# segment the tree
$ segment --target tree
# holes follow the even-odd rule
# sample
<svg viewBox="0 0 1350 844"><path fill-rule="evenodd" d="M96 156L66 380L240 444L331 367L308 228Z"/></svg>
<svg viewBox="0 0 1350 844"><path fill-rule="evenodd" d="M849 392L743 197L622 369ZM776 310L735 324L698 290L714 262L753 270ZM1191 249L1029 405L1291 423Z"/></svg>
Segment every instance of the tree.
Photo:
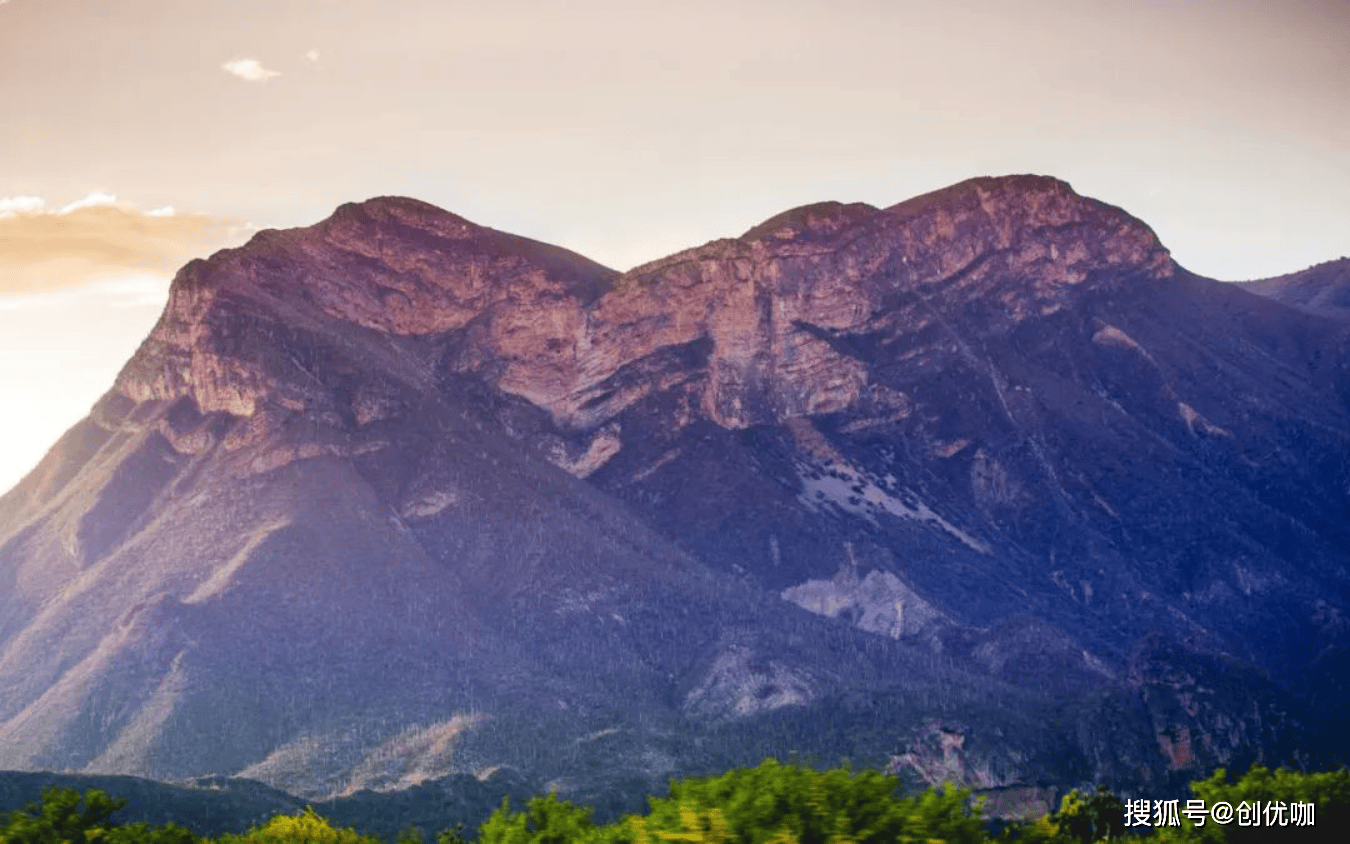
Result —
<svg viewBox="0 0 1350 844"><path fill-rule="evenodd" d="M599 828L592 823L590 810L548 797L532 799L525 812L512 812L506 802L481 828L481 844L657 844L661 842L695 842L709 844L884 844L906 841L945 841L954 844L976 844L986 839L978 810L971 810L968 790L930 789L918 798L897 797L898 779L872 771L855 774L846 767L825 772L768 761L753 769L739 768L716 777L673 782L667 798L650 798L650 812Z"/></svg>
<svg viewBox="0 0 1350 844"><path fill-rule="evenodd" d="M1125 834L1123 807L1121 801L1104 786L1099 785L1094 793L1086 795L1074 788L1062 799L1059 811L1049 817L1061 840L1091 844L1099 841L1117 839Z"/></svg>
<svg viewBox="0 0 1350 844"><path fill-rule="evenodd" d="M337 828L310 807L298 815L276 815L263 827L253 829L242 835L227 834L221 837L220 844L383 844L378 838L361 834L350 828Z"/></svg>
<svg viewBox="0 0 1350 844"><path fill-rule="evenodd" d="M457 823L453 829L444 829L437 837L437 844L470 844L470 840L465 833L463 823Z"/></svg>
<svg viewBox="0 0 1350 844"><path fill-rule="evenodd" d="M1242 844L1287 838L1305 844L1343 840L1350 821L1350 770L1307 773L1283 769L1272 770L1262 765L1254 765L1237 781L1228 783L1226 770L1220 768L1209 778L1191 783L1191 791L1207 810L1199 816L1202 824L1183 814L1182 826L1159 829L1158 841L1208 842L1212 844ZM1229 807L1227 823L1216 822L1214 812L1221 804ZM1299 824L1294 823L1297 811Z"/></svg>
<svg viewBox="0 0 1350 844"><path fill-rule="evenodd" d="M43 789L41 805L29 805L26 810L11 812L0 838L14 844L58 844L72 841L79 842L97 838L110 824L109 817L126 804L120 801L112 801L103 791L93 790L84 796L74 789L51 787Z"/></svg>
<svg viewBox="0 0 1350 844"><path fill-rule="evenodd" d="M509 798L504 799L502 804L480 827L479 844L571 844L596 840L597 828L591 817L593 809L558 800L554 793L546 796L531 798L523 812L511 812Z"/></svg>
<svg viewBox="0 0 1350 844"><path fill-rule="evenodd" d="M103 791L91 790L82 796L76 789L51 787L43 790L41 805L31 805L22 811L11 812L0 832L0 844L139 844L197 844L198 838L187 830L172 824L153 828L144 823L120 825L110 817L125 806L125 802L112 799Z"/></svg>
<svg viewBox="0 0 1350 844"><path fill-rule="evenodd" d="M978 812L971 809L968 789L929 789L918 798L897 797L898 779L875 771L855 773L845 766L824 772L766 761L754 769L738 768L714 778L688 780L672 784L669 798L651 800L651 811L635 829L652 832L702 836L684 840L800 844L853 844L936 839L955 843L984 841L984 828Z"/></svg>

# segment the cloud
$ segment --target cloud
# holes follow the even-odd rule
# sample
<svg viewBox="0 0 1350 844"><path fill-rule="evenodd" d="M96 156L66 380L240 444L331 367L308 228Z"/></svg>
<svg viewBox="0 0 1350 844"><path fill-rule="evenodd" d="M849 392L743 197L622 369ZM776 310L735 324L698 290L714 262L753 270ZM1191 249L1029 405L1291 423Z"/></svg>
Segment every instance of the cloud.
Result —
<svg viewBox="0 0 1350 844"><path fill-rule="evenodd" d="M134 276L168 277L191 258L206 256L219 248L240 243L253 231L251 227L239 221L176 211L170 205L147 212L107 194L95 193L49 211L43 198L28 196L0 198L0 280L0 298L76 289L101 279Z"/></svg>
<svg viewBox="0 0 1350 844"><path fill-rule="evenodd" d="M31 196L0 197L0 218L20 213L32 213L42 210L46 203L41 197ZM0 0L1 5L5 0Z"/></svg>
<svg viewBox="0 0 1350 844"><path fill-rule="evenodd" d="M311 62L317 63L320 58L320 54L319 50L315 48L310 48L304 55L305 58Z"/></svg>
<svg viewBox="0 0 1350 844"><path fill-rule="evenodd" d="M92 192L85 197L71 202L63 206L56 213L60 215L65 215L84 208L89 208L107 205L115 205L117 201L117 196L100 192Z"/></svg>
<svg viewBox="0 0 1350 844"><path fill-rule="evenodd" d="M280 76L279 72L265 68L259 60L252 58L237 57L224 62L220 67L228 73L246 81L255 82L264 82L273 77Z"/></svg>

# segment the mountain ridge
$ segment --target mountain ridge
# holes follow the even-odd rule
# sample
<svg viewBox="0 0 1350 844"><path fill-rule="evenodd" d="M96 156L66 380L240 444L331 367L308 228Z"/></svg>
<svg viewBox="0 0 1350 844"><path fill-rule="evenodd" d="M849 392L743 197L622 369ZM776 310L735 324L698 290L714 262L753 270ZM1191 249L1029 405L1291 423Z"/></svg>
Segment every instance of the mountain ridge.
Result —
<svg viewBox="0 0 1350 844"><path fill-rule="evenodd" d="M1350 318L1350 258L1342 257L1314 265L1303 270L1271 278L1240 282L1243 289L1315 314L1341 319Z"/></svg>
<svg viewBox="0 0 1350 844"><path fill-rule="evenodd" d="M1108 777L1125 788L1183 782L1199 769L1255 758L1307 759L1303 736L1345 691L1317 680L1318 706L1303 707L1296 692L1350 643L1346 470L1333 456L1350 452L1350 362L1344 325L1185 272L1143 222L1048 177L978 178L883 209L830 202L788 210L745 232L617 273L571 252L483 227L414 199L384 197L345 205L313 227L268 233L180 270L162 319L96 407L0 505L0 764L172 777L238 773L300 795L395 787L504 764L580 795L647 786L672 774L794 751L844 753L924 779L945 771L979 787ZM934 730L960 735L970 755L955 756Z"/></svg>

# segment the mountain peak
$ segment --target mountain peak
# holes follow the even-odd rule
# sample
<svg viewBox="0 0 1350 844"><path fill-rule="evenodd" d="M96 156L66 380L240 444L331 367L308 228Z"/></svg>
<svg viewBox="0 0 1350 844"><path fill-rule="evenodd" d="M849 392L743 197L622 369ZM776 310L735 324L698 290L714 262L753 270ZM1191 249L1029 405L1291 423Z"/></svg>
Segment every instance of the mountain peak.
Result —
<svg viewBox="0 0 1350 844"><path fill-rule="evenodd" d="M1091 279L1125 276L1156 279L1173 276L1177 267L1151 228L1119 207L1080 195L1065 181L1035 174L975 178L884 208L885 228L902 242L907 263L915 268L915 281L924 286L927 279L960 279L959 285L942 282L941 293L974 302L995 295L1015 313L1062 306L1065 297Z"/></svg>
<svg viewBox="0 0 1350 844"><path fill-rule="evenodd" d="M1151 228L1122 209L1077 193L1068 182L1049 176L1022 174L993 177L977 177L903 201L884 210L888 213L906 222L937 213L955 213L976 210L1004 232L1004 239L1011 239L1013 235L1051 228L1082 226L1102 235L1126 235L1140 247L1149 251L1166 252Z"/></svg>
<svg viewBox="0 0 1350 844"><path fill-rule="evenodd" d="M743 243L763 243L770 252L781 255L820 248L841 248L846 242L861 237L870 243L876 238L883 250L902 249L904 263L927 268L916 276L944 277L958 267L1000 256L1025 264L1056 265L1055 274L1077 281L1094 272L1110 268L1128 268L1156 276L1170 276L1174 271L1170 255L1149 226L1119 208L1078 194L1067 181L1039 174L977 177L880 209L864 203L821 202L784 211L753 227L738 239Z"/></svg>
<svg viewBox="0 0 1350 844"><path fill-rule="evenodd" d="M360 202L350 202L339 205L329 217L313 227L330 236L344 227L389 226L401 226L424 231L443 238L462 239L487 230L458 215L421 200L402 196L376 196Z"/></svg>
<svg viewBox="0 0 1350 844"><path fill-rule="evenodd" d="M264 396L297 407L310 407L312 373L288 363L281 338L308 335L308 345L323 336L337 348L366 343L369 355L390 338L446 337L481 319L496 325L514 324L547 303L571 302L574 313L609 289L618 273L566 249L490 229L417 199L385 196L339 206L330 217L309 227L260 231L246 244L185 265L174 280L166 309L152 333L118 379L119 389L134 399L171 399L190 394L201 409L251 416ZM514 351L495 341L480 351L479 361L509 359ZM423 383L429 376L425 364L407 380Z"/></svg>
<svg viewBox="0 0 1350 844"><path fill-rule="evenodd" d="M885 209L890 214L912 214L935 207L962 204L973 198L996 198L1006 203L1039 205L1051 199L1071 203L1093 201L1076 193L1070 183L1055 177L1032 174L1013 174L1001 176L985 176L975 177L904 200Z"/></svg>
<svg viewBox="0 0 1350 844"><path fill-rule="evenodd" d="M362 201L344 203L335 210L334 215L356 211L372 215L388 215L415 214L430 217L458 216L435 205L416 198L398 195L379 195Z"/></svg>
<svg viewBox="0 0 1350 844"><path fill-rule="evenodd" d="M739 239L743 241L754 241L772 238L781 239L795 239L803 235L830 236L867 219L878 213L878 209L866 203L843 203L835 201L827 201L797 207L776 215L745 232Z"/></svg>

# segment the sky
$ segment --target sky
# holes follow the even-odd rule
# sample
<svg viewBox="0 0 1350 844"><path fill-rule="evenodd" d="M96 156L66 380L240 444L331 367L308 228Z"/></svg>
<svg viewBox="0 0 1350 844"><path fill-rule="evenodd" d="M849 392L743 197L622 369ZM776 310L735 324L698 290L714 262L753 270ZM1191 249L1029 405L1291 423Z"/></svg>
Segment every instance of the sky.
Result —
<svg viewBox="0 0 1350 844"><path fill-rule="evenodd" d="M887 205L973 176L1036 172L1066 179L1081 193L1118 205L1149 223L1183 266L1214 278L1236 280L1281 274L1350 253L1350 3L1343 0L773 0L495 0L0 0L0 458L0 490L9 488L107 388L159 315L173 270L187 260L242 241L256 228L310 225L344 202L393 193L417 197L485 225L562 245L620 270L708 240L738 234L786 208L828 199Z"/></svg>

